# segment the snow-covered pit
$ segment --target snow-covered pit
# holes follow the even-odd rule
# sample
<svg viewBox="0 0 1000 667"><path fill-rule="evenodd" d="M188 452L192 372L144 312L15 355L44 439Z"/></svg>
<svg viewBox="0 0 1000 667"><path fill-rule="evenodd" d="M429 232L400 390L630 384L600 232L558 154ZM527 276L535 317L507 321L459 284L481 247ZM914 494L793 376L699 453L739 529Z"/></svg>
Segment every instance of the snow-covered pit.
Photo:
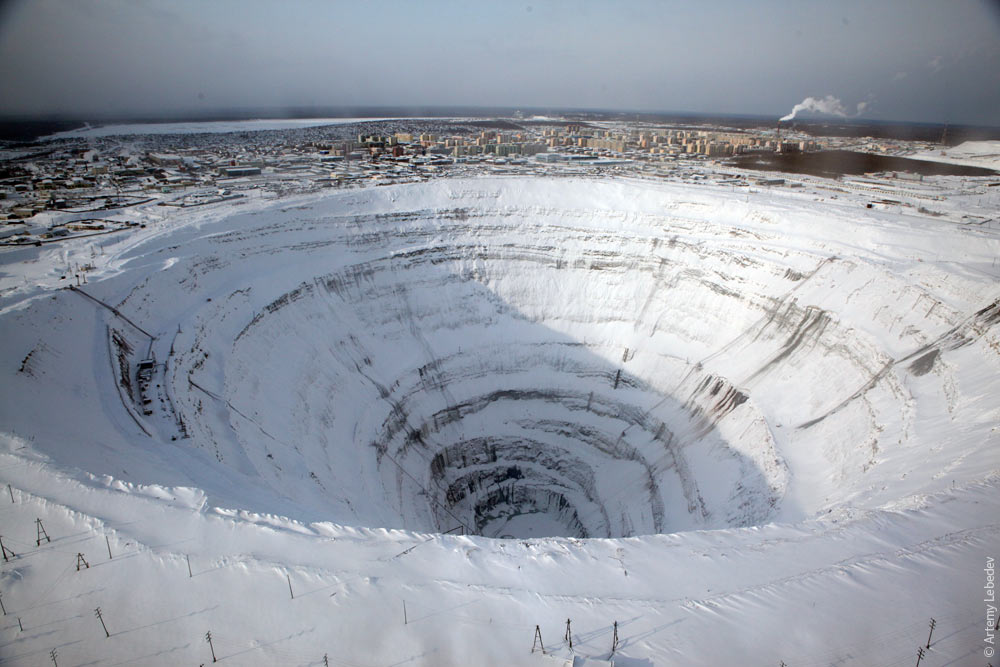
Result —
<svg viewBox="0 0 1000 667"><path fill-rule="evenodd" d="M842 506L876 507L988 474L989 462L973 455L992 439L990 412L976 398L996 394L997 294L984 291L977 261L986 266L997 245L947 223L894 217L853 205L760 202L710 188L695 192L634 182L485 178L356 190L268 205L168 219L157 233L112 257L100 276L83 288L155 337L69 290L18 315L27 320L59 314L93 320L92 339L51 332L47 350L75 345L93 355L91 373L104 388L102 427L56 457L92 472L149 483L200 487L214 504L306 520L432 532L466 532L492 537L617 537L796 520ZM145 393L135 371L149 348L158 364ZM965 269L940 258L948 246Z"/></svg>

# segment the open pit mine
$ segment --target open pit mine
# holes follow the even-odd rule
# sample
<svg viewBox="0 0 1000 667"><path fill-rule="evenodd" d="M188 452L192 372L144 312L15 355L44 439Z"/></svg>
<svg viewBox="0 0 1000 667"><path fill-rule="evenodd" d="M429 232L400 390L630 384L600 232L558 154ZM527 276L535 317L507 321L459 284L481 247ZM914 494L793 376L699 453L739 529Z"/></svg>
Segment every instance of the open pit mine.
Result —
<svg viewBox="0 0 1000 667"><path fill-rule="evenodd" d="M626 665L719 664L750 652L762 664L799 664L821 646L817 664L878 664L915 651L930 618L966 628L951 641L976 640L980 560L1000 554L996 519L1000 402L1000 299L996 232L839 201L617 179L493 177L354 189L166 214L150 205L135 235L74 251L94 264L85 284L56 290L69 250L30 250L52 284L6 299L0 320L8 367L3 384L3 480L25 515L5 513L3 532L48 559L33 520L85 544L64 547L62 569L78 551L109 565L69 574L86 615L115 587L141 578L160 602L148 615L179 620L190 638L135 630L150 664L203 661L213 617L228 614L248 629L225 648L238 664L305 664L329 651L347 664L530 664L533 627L545 635L546 657L612 659ZM47 601L30 568L2 580L3 600L23 601L25 621ZM305 611L265 624L235 594L249 587L266 607L297 604ZM343 622L299 636L293 619L313 615ZM150 603L121 591L117 607L138 619ZM865 607L887 618L884 628L860 628L854 612ZM38 665L51 642L39 637L25 654ZM819 601L825 610L807 630L799 614ZM568 617L581 634L571 652L562 634ZM85 629L81 646L112 641ZM351 637L368 637L371 652L349 647ZM174 591L191 581L202 587L188 597ZM612 648L612 621L627 642Z"/></svg>

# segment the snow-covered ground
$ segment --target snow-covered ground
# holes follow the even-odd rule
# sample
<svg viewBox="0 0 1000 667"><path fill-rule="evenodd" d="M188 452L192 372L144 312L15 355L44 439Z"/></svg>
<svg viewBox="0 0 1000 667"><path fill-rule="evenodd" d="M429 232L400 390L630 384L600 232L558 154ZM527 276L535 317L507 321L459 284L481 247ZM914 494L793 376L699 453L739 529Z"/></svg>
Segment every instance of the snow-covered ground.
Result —
<svg viewBox="0 0 1000 667"><path fill-rule="evenodd" d="M628 180L483 178L339 191L278 200L248 199L192 210L139 209L145 228L134 235L16 250L2 257L0 331L6 350L0 404L0 481L12 487L0 507L0 536L17 557L3 564L0 657L8 664L44 664L54 648L60 664L199 664L216 657L231 664L399 665L582 664L609 659L617 620L616 665L720 664L889 665L914 663L933 616L937 624L925 664L987 664L987 560L1000 554L1000 426L1000 234L986 226L955 224L962 201L939 202L940 218L866 208L862 199L813 201L801 194L750 193ZM64 289L68 266L94 264L81 291ZM156 360L147 385L135 372L150 355ZM536 624L548 651L530 653ZM35 544L39 517L52 540ZM93 614L100 605L110 637ZM563 638L570 618L573 648Z"/></svg>
<svg viewBox="0 0 1000 667"><path fill-rule="evenodd" d="M218 121L145 123L123 123L92 126L88 125L72 130L62 131L40 138L40 141L77 138L93 138L126 135L153 135L242 132L269 130L280 130L390 120L390 118L309 118L305 119L265 119Z"/></svg>
<svg viewBox="0 0 1000 667"><path fill-rule="evenodd" d="M990 168L1000 171L1000 141L968 141L958 145L940 150L919 152L911 156L916 159Z"/></svg>

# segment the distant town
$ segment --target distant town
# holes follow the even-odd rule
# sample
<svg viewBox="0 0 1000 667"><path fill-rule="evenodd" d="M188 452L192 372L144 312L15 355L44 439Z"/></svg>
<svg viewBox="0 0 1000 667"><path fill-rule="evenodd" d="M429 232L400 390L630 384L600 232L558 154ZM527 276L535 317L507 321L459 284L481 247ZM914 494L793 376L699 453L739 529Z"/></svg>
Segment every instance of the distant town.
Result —
<svg viewBox="0 0 1000 667"><path fill-rule="evenodd" d="M569 175L619 175L746 188L763 187L801 188L836 197L836 191L870 193L869 206L906 206L932 211L923 205L941 197L950 186L924 181L924 173L1000 176L993 170L905 159L909 156L936 157L943 147L940 143L869 137L820 137L778 123L768 128L669 125L613 120L587 121L516 117L490 119L405 119L356 122L289 130L57 138L0 148L0 242L7 244L40 244L74 236L122 231L132 223L106 218L141 204L181 207L201 206L251 195L276 197L328 188L358 187L420 181L443 176L472 176L488 174ZM779 166L782 159L809 166L808 154L830 155L833 150L865 157L864 174L816 174L809 169ZM48 224L45 211L79 214L70 223ZM966 217L981 223L990 217L969 212ZM997 185L976 180L972 188ZM880 158L897 160L880 167ZM917 163L918 169L898 167Z"/></svg>

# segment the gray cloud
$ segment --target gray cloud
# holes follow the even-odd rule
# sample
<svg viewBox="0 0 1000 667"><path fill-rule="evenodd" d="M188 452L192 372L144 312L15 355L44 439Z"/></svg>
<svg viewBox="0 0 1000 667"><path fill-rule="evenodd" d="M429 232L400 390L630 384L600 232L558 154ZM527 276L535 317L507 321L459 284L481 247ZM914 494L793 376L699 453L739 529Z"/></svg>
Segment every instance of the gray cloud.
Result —
<svg viewBox="0 0 1000 667"><path fill-rule="evenodd" d="M0 112L137 113L208 110L217 108L328 105L478 105L587 107L781 115L805 97L832 95L843 100L879 99L865 117L1000 124L998 16L986 3L973 0L859 2L791 4L775 2L668 3L640 0L617 3L552 1L524 4L377 0L360 3L290 0L286 2L234 1L34 0L8 4L0 19Z"/></svg>

